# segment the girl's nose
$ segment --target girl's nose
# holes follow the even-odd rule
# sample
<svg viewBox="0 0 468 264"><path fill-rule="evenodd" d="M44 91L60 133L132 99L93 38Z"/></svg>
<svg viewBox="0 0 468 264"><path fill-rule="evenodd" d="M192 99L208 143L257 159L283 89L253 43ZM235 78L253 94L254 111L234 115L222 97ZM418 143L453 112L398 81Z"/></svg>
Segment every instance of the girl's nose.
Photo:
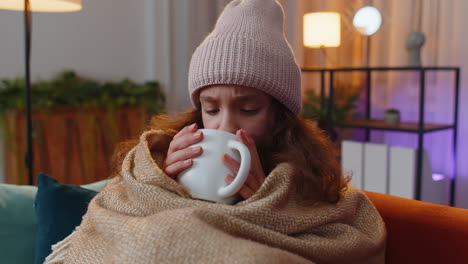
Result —
<svg viewBox="0 0 468 264"><path fill-rule="evenodd" d="M222 119L218 128L218 130L220 130L231 133L235 134L238 129L234 118L230 114L226 114L221 117Z"/></svg>

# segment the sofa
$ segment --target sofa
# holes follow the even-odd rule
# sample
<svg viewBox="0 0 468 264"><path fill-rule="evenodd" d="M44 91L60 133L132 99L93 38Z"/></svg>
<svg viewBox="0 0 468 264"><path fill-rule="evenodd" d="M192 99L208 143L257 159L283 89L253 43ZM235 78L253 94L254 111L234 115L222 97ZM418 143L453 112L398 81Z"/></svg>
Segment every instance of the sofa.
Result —
<svg viewBox="0 0 468 264"><path fill-rule="evenodd" d="M386 225L387 231L386 262L390 264L397 263L401 264L410 263L424 263L428 264L433 263L468 263L468 209L464 209L422 202L374 192L364 191L381 215Z"/></svg>
<svg viewBox="0 0 468 264"><path fill-rule="evenodd" d="M108 180L81 186L68 185L59 183L47 175L39 175L38 180L38 186L23 186L7 184L0 184L0 263L41 263L54 240L60 240L70 232L81 219L87 204L94 195L105 186ZM422 202L379 193L364 191L380 213L385 221L388 233L386 252L386 263L392 264L419 263L468 263L468 210Z"/></svg>

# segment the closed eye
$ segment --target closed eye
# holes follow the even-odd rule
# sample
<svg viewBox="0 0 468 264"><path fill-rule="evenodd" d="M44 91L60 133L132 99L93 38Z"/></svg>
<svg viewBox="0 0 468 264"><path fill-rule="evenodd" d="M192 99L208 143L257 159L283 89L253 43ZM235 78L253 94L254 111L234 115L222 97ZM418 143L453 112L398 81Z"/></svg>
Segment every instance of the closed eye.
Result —
<svg viewBox="0 0 468 264"><path fill-rule="evenodd" d="M259 108L257 109L241 109L241 112L248 115L252 115L258 113L260 109Z"/></svg>
<svg viewBox="0 0 468 264"><path fill-rule="evenodd" d="M219 109L211 109L209 110L205 110L206 113L210 115L214 115L219 112Z"/></svg>

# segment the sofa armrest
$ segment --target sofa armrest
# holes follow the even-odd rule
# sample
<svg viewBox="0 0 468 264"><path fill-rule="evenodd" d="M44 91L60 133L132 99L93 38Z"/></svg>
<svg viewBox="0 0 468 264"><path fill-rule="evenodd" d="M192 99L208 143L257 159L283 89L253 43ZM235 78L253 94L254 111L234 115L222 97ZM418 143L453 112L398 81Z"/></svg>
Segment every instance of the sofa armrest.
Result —
<svg viewBox="0 0 468 264"><path fill-rule="evenodd" d="M468 259L468 210L464 209L427 203L374 192L364 191L380 213L386 225L388 235L387 239L386 258L387 263L460 263Z"/></svg>

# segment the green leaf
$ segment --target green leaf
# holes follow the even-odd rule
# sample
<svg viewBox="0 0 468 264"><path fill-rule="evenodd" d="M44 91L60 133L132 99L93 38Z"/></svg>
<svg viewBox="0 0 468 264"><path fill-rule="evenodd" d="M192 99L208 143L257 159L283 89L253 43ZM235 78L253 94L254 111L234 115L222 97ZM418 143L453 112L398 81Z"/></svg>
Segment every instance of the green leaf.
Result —
<svg viewBox="0 0 468 264"><path fill-rule="evenodd" d="M327 120L327 111L330 98L327 95L322 98L316 94L314 90L308 90L304 92L303 109L301 116L304 118L312 119L323 122ZM341 89L336 89L334 101L332 108L332 116L333 121L337 122L341 122L345 120L349 117L354 117L356 113L353 113L357 106L356 102L359 98L359 94L354 94L347 97Z"/></svg>
<svg viewBox="0 0 468 264"><path fill-rule="evenodd" d="M108 81L103 83L80 76L73 71L68 70L60 73L50 80L41 80L31 84L31 99L33 107L50 108L61 106L77 106L84 105L109 107L120 106L134 106L143 107L143 109L154 114L162 112L165 106L165 97L158 82L154 81L148 81L142 84L138 84L127 78L124 78L117 82L113 81ZM21 78L14 79L4 79L0 81L0 114L9 110L20 109L24 108L25 81Z"/></svg>

